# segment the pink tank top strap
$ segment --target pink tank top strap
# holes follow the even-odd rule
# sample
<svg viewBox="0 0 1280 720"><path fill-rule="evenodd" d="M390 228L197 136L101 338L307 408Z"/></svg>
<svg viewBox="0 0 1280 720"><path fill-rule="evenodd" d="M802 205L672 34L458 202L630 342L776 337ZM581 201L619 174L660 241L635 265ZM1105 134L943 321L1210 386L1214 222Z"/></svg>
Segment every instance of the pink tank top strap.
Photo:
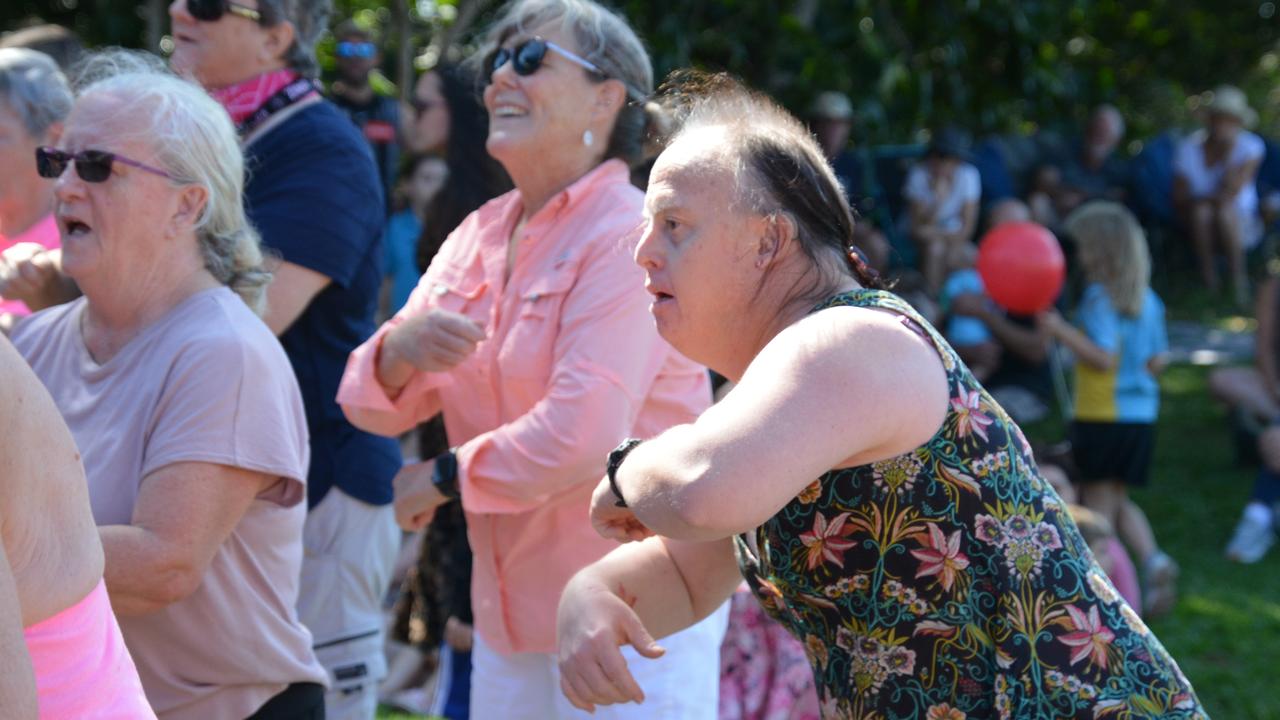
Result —
<svg viewBox="0 0 1280 720"><path fill-rule="evenodd" d="M110 604L104 582L100 582L83 600L51 617L24 630L24 636L35 670L40 720L66 720L91 717L106 720L154 720L155 716L144 695L136 668L125 644Z"/></svg>

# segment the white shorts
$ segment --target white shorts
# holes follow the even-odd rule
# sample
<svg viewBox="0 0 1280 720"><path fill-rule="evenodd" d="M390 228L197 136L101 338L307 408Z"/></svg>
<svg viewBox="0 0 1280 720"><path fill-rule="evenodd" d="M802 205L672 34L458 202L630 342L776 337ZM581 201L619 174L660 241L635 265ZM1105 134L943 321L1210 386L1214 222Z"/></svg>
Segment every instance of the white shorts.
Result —
<svg viewBox="0 0 1280 720"><path fill-rule="evenodd" d="M326 694L326 717L330 720L372 720L376 714L378 684L386 676L382 605L401 537L391 505L375 506L356 499L334 486L309 513L304 526L304 554L298 603L299 618L312 632L316 657L329 673L330 689Z"/></svg>
<svg viewBox="0 0 1280 720"><path fill-rule="evenodd" d="M720 648L727 627L729 607L726 603L707 618L685 630L659 640L667 652L656 660L642 657L629 645L621 649L628 667L645 694L645 703L638 705L634 703L597 707L594 716L574 708L561 693L557 656L553 654L521 653L504 656L487 647L478 633L474 634L470 716L472 720L561 720L595 718L610 720L715 720L718 712L720 672Z"/></svg>

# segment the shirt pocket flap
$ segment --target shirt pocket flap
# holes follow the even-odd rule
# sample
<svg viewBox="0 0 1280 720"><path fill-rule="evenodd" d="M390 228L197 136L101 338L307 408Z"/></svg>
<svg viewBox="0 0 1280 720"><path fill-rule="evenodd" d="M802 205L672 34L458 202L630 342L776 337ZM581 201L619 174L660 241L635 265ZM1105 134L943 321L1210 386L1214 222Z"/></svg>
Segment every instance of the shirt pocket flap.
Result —
<svg viewBox="0 0 1280 720"><path fill-rule="evenodd" d="M564 268L550 271L536 278L521 292L520 317L533 316L544 316L561 307L564 297L572 288L577 278L572 268Z"/></svg>
<svg viewBox="0 0 1280 720"><path fill-rule="evenodd" d="M428 280L428 289L436 306L448 310L458 310L483 295L487 288L487 283L482 275L468 272L455 266L445 265Z"/></svg>

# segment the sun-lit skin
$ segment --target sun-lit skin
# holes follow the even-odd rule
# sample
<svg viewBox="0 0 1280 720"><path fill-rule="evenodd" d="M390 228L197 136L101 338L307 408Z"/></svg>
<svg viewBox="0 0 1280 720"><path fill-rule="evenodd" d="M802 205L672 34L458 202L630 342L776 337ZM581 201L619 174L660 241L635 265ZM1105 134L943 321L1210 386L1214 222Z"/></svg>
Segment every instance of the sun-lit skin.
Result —
<svg viewBox="0 0 1280 720"><path fill-rule="evenodd" d="M602 161L617 112L626 98L625 86L618 80L596 81L580 66L549 49L538 70L527 77L517 74L509 61L494 72L482 98L490 119L489 136L486 145L488 152L502 164L523 196L527 212L539 207L556 192L586 174ZM510 49L533 37L540 37L580 55L575 39L563 32L559 23L550 23L525 34L514 35L502 41L502 47ZM595 138L590 146L584 145L583 136L589 129Z"/></svg>
<svg viewBox="0 0 1280 720"><path fill-rule="evenodd" d="M654 297L652 311L659 333L683 354L731 378L740 375L750 361L775 334L807 310L788 297L792 289L811 269L794 241L794 227L782 215L766 216L747 209L735 188L732 168L721 150L725 128L709 127L682 134L655 162L646 194L644 234L636 250L636 262L647 272L646 288ZM778 313L751 313L744 310L755 304L778 308Z"/></svg>
<svg viewBox="0 0 1280 720"><path fill-rule="evenodd" d="M450 116L447 101L443 94L442 81L437 72L427 72L415 84L414 99L425 107L419 112L414 109L410 125L409 142L413 151L419 153L444 151L450 129Z"/></svg>
<svg viewBox="0 0 1280 720"><path fill-rule="evenodd" d="M168 9L171 20L174 50L169 62L176 72L195 78L205 88L216 89L233 85L260 74L285 67L284 55L293 42L293 28L287 21L265 28L251 19L228 12L215 22L198 21L188 12L186 0L173 0ZM237 0L245 7L258 9L258 0Z"/></svg>

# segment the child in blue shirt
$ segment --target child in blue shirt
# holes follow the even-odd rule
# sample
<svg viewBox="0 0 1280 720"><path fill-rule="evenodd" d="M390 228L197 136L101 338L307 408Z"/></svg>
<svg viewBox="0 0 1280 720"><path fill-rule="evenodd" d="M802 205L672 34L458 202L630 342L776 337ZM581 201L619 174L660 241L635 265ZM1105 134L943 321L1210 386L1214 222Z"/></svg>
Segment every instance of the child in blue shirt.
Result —
<svg viewBox="0 0 1280 720"><path fill-rule="evenodd" d="M422 275L417 265L418 243L422 230L422 221L431 200L444 184L448 175L448 168L443 158L431 155L421 155L412 159L407 166L402 189L408 206L389 217L383 240L384 254L384 278L390 285L390 293L384 317L394 315L405 303Z"/></svg>
<svg viewBox="0 0 1280 720"><path fill-rule="evenodd" d="M1163 367L1167 344L1163 303L1149 286L1150 263L1144 231L1129 211L1115 202L1096 201L1085 204L1067 219L1066 230L1075 241L1087 284L1077 311L1077 327L1067 323L1053 310L1041 316L1050 333L1075 355L1075 404L1071 435L1073 455L1082 479L1082 503L1109 521L1140 562L1143 569L1145 610L1152 615L1171 609L1178 566L1159 549L1146 516L1128 497L1128 486L1143 487L1148 481L1159 404L1158 375Z"/></svg>
<svg viewBox="0 0 1280 720"><path fill-rule="evenodd" d="M1000 362L1001 348L983 321L979 318L953 312L953 303L957 297L968 294L985 295L985 285L976 267L977 248L972 243L965 242L954 245L948 253L947 262L949 273L941 289L939 297L940 309L946 319L943 334L977 379L984 383L996 369Z"/></svg>

